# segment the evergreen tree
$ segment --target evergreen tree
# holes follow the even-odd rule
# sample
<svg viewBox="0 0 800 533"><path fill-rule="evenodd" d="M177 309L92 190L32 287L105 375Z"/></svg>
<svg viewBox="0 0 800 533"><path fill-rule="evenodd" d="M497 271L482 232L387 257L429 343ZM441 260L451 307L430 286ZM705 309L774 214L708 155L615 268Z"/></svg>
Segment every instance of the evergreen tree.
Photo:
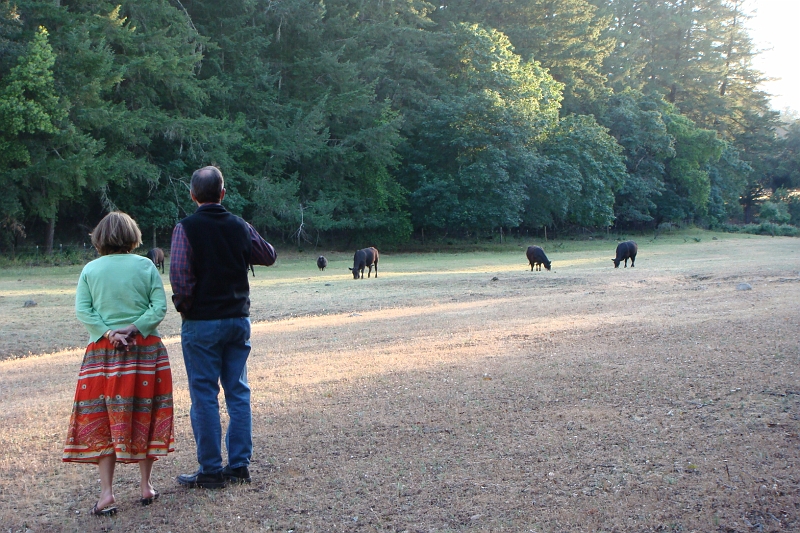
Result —
<svg viewBox="0 0 800 533"><path fill-rule="evenodd" d="M5 168L7 194L2 203L5 217L15 219L24 212L26 216L46 221L48 225L45 244L46 252L52 252L54 230L60 202L79 196L88 185L94 166L94 157L101 148L101 144L78 131L67 117L67 106L55 92L53 71L55 56L49 43L47 29L39 27L18 63L3 80L0 90L0 122L3 133L0 137L0 168Z"/></svg>
<svg viewBox="0 0 800 533"><path fill-rule="evenodd" d="M499 0L491 2L483 2L472 0L450 0L432 17L439 22L468 22L494 28L507 35L517 54L527 61L536 60L558 81L564 84L563 105L565 114L593 112L595 101L607 96L606 81L603 72L603 63L614 47L614 41L603 33L611 18L600 13L596 7L586 0Z"/></svg>

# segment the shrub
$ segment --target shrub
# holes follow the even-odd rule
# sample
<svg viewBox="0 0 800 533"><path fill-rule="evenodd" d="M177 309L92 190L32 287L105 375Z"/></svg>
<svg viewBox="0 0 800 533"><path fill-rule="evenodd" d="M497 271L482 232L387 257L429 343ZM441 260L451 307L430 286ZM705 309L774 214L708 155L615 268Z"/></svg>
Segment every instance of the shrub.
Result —
<svg viewBox="0 0 800 533"><path fill-rule="evenodd" d="M800 228L787 224L777 224L769 222L763 222L758 224L737 225L733 224L720 224L715 226L714 229L731 233L740 233L761 235L782 236L788 236L795 237L800 235Z"/></svg>

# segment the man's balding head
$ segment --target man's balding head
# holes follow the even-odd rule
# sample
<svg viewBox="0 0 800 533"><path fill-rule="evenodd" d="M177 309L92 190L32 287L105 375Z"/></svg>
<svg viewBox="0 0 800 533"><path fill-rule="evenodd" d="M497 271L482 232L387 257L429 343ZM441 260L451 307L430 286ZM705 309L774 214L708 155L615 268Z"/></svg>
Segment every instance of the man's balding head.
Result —
<svg viewBox="0 0 800 533"><path fill-rule="evenodd" d="M217 167L211 166L207 166L194 172L191 179L191 193L194 199L199 203L219 203L222 199L224 187L224 180L221 172Z"/></svg>

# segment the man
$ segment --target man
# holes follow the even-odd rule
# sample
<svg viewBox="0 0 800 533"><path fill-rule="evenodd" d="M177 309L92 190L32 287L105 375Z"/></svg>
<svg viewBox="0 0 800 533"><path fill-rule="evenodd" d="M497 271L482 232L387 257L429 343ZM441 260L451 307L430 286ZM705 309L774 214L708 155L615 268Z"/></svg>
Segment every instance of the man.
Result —
<svg viewBox="0 0 800 533"><path fill-rule="evenodd" d="M248 266L255 264L269 266L277 260L274 248L259 235L251 225L226 210L221 204L225 194L222 172L217 167L209 166L195 171L191 180L191 197L198 207L194 214L180 221L173 230L171 249L170 277L173 293L173 303L182 316L181 341L191 400L190 416L196 445L199 468L194 474L183 474L177 477L177 482L186 487L221 488L228 482L243 483L251 481L249 466L253 449L250 390L247 380L246 363L251 349L250 338ZM225 439L229 463L223 469L221 447L221 428L218 398L221 382L230 419Z"/></svg>

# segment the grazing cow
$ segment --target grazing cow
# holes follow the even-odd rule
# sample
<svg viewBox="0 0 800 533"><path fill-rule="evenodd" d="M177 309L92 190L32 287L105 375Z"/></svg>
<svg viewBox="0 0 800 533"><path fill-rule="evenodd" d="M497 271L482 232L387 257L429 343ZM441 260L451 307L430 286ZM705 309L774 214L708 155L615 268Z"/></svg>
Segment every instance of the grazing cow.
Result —
<svg viewBox="0 0 800 533"><path fill-rule="evenodd" d="M348 269L352 271L354 279L363 279L364 268L369 267L368 278L370 278L372 267L374 265L376 272L376 279L378 274L378 267L379 253L377 249L373 247L357 250L354 255L354 266Z"/></svg>
<svg viewBox="0 0 800 533"><path fill-rule="evenodd" d="M630 257L632 269L634 267L634 263L638 250L637 244L633 240L619 243L616 249L616 257L612 260L616 269L619 265L622 261L627 269L627 261Z"/></svg>
<svg viewBox="0 0 800 533"><path fill-rule="evenodd" d="M164 251L160 248L156 247L148 251L147 255L145 256L153 262L157 269L160 268L162 273L164 273Z"/></svg>
<svg viewBox="0 0 800 533"><path fill-rule="evenodd" d="M551 261L549 261L543 249L538 246L529 246L526 252L527 257L531 266L531 271L533 271L535 266L537 266L537 271L541 271L542 264L549 272L551 269Z"/></svg>
<svg viewBox="0 0 800 533"><path fill-rule="evenodd" d="M323 271L327 267L328 263L327 259L323 256L319 256L316 263L319 269L319 270Z"/></svg>

